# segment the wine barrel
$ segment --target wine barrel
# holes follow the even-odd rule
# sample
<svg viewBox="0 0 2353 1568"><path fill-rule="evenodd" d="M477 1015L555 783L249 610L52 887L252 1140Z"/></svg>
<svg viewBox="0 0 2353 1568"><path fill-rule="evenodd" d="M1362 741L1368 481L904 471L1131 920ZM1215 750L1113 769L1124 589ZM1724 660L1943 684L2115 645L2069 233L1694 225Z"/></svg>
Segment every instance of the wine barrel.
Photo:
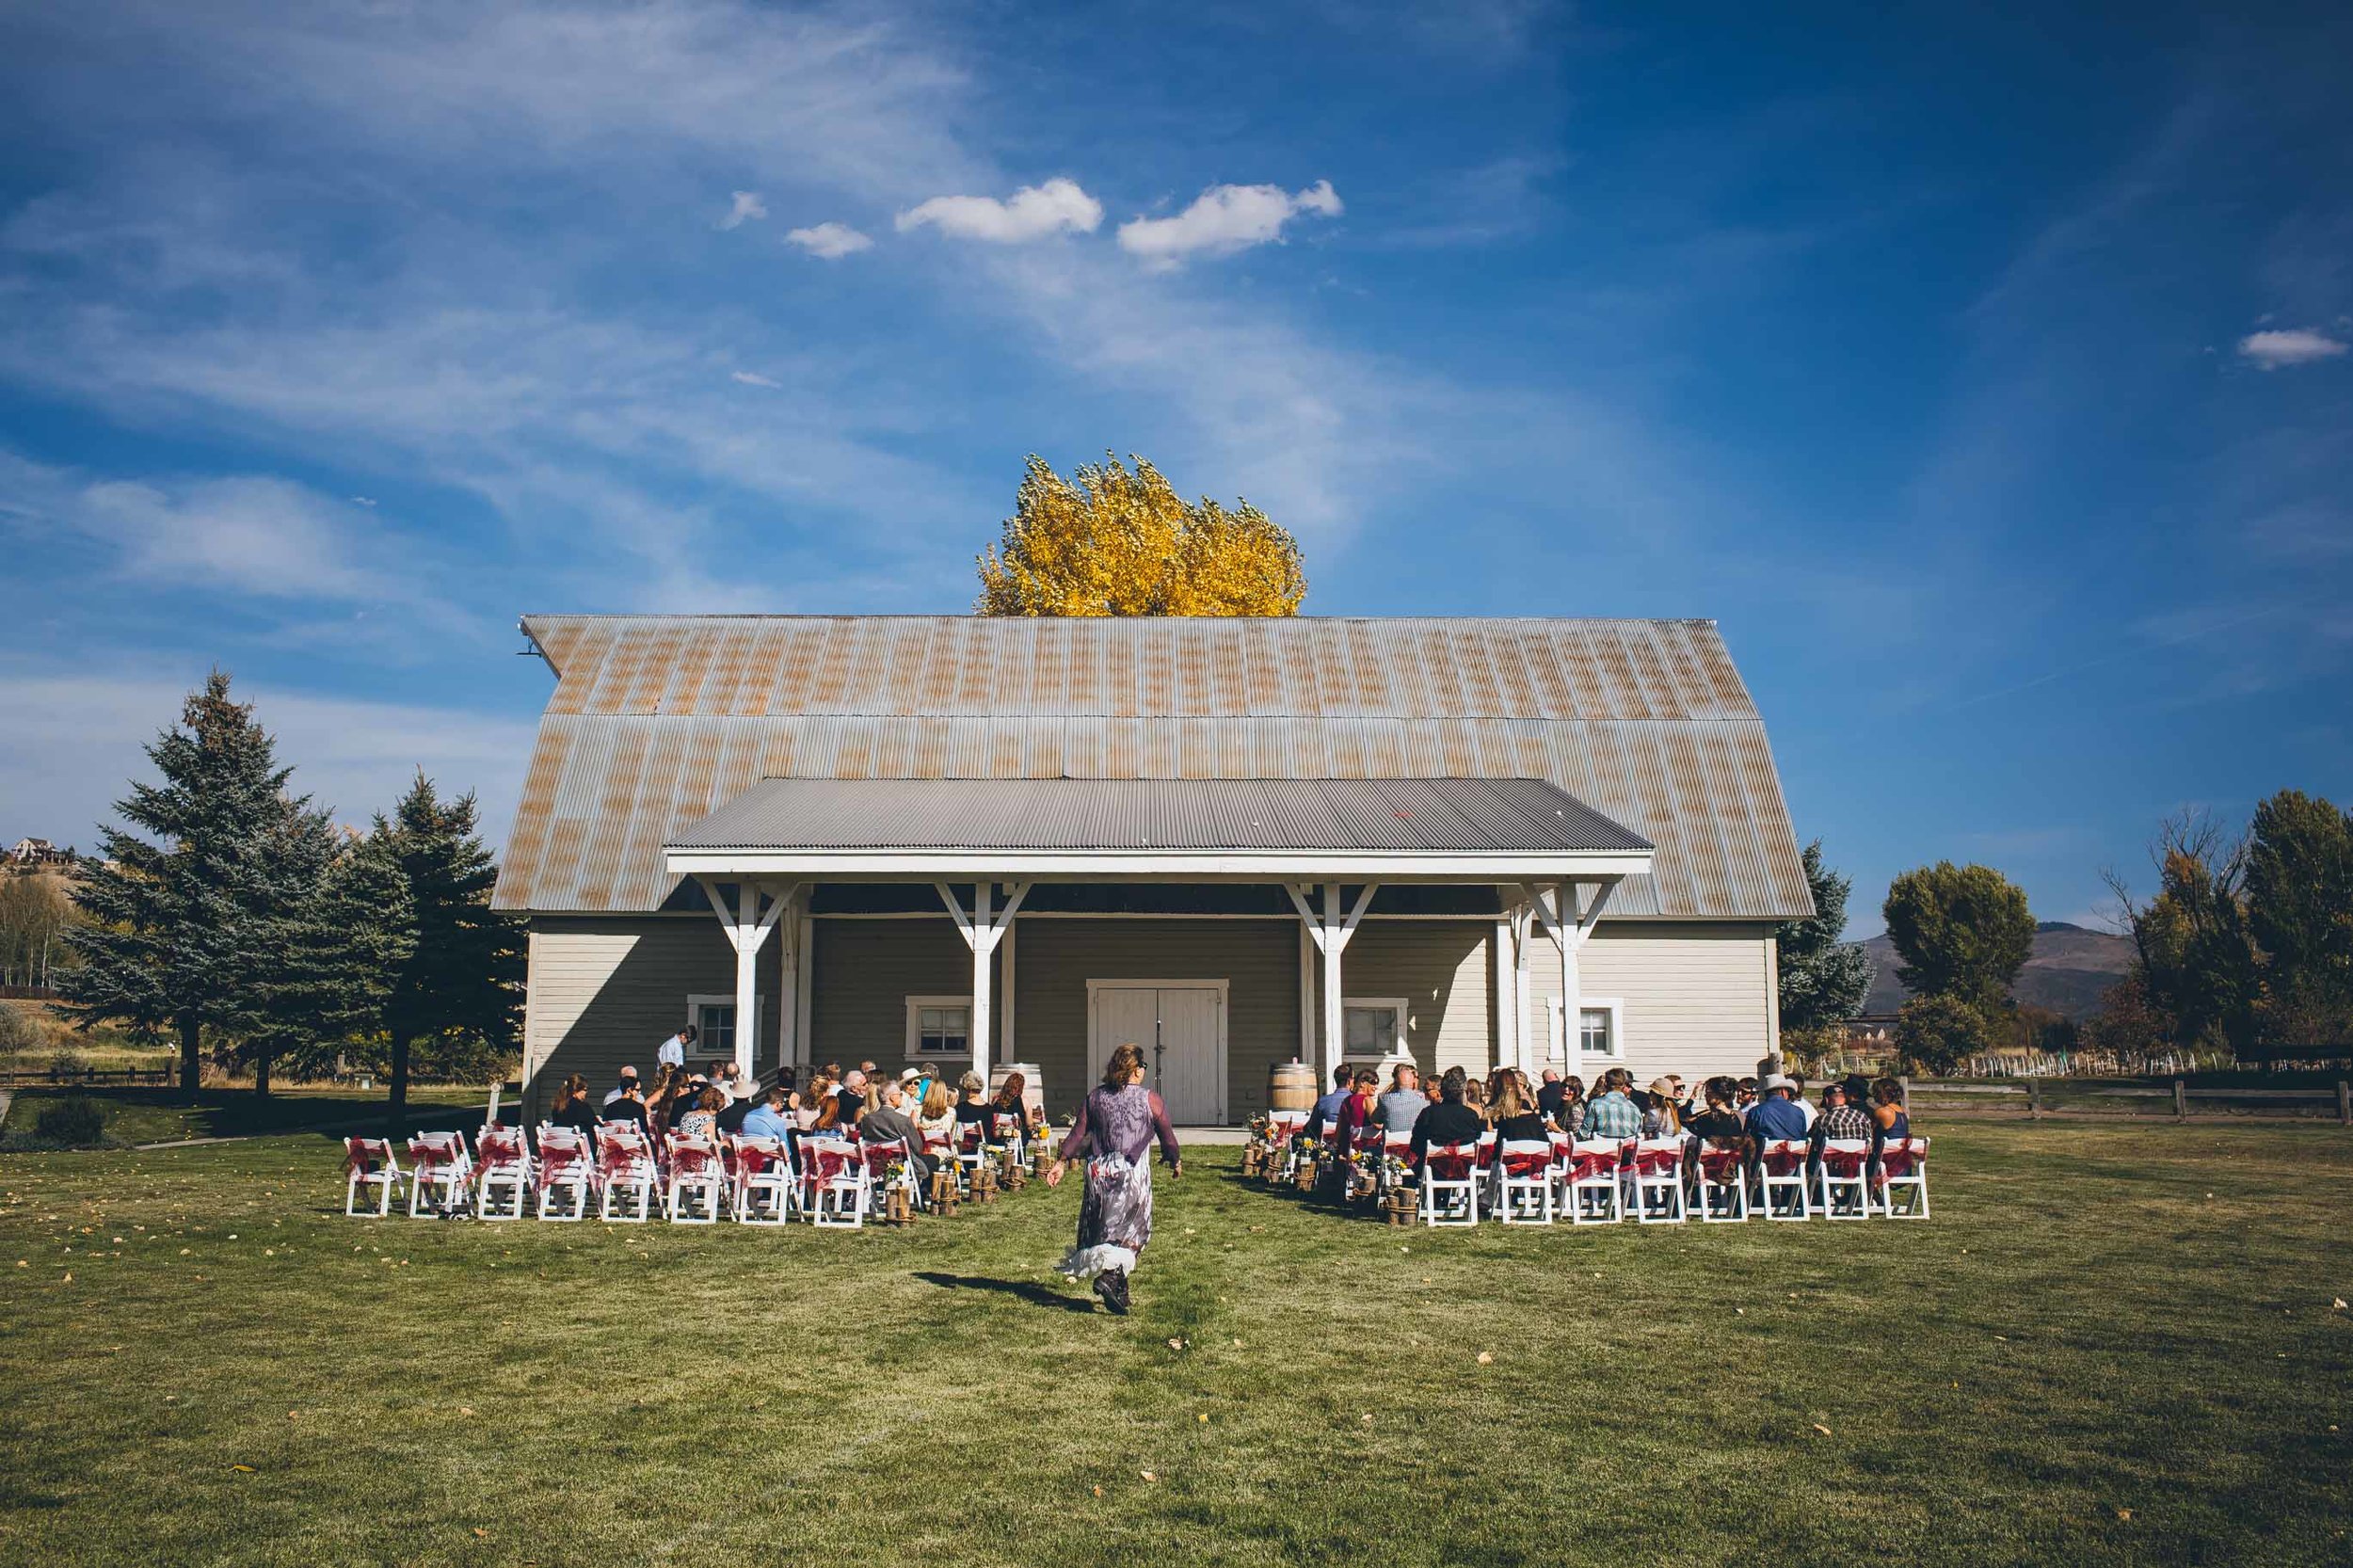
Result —
<svg viewBox="0 0 2353 1568"><path fill-rule="evenodd" d="M1278 1111L1306 1111L1312 1109L1316 1099L1316 1074L1310 1065L1295 1061L1273 1064L1270 1073L1269 1104L1271 1109Z"/></svg>
<svg viewBox="0 0 2353 1568"><path fill-rule="evenodd" d="M1036 1064L1016 1062L992 1064L989 1076L989 1096L994 1099L1009 1075L1016 1072L1022 1074L1025 1080L1023 1098L1033 1118L1043 1119L1046 1112L1042 1090L1042 1072Z"/></svg>

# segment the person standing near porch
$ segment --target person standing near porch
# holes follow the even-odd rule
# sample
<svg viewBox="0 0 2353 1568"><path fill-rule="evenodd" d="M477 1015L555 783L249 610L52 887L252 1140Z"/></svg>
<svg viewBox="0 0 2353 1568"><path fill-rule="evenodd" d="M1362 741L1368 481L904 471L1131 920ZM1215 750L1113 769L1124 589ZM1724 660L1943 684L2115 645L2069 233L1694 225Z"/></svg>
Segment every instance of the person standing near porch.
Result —
<svg viewBox="0 0 2353 1568"><path fill-rule="evenodd" d="M661 1044L656 1052L657 1064L676 1069L683 1068L686 1048L694 1044L698 1036L696 1028L690 1024Z"/></svg>
<svg viewBox="0 0 2353 1568"><path fill-rule="evenodd" d="M1070 1163L1083 1158L1085 1186L1076 1242L1056 1269L1069 1278L1092 1278L1094 1289L1114 1315L1126 1315L1129 1304L1128 1279L1150 1235L1152 1205L1149 1149L1156 1139L1173 1177L1181 1177L1182 1164L1176 1136L1160 1096L1144 1088L1144 1052L1133 1043L1126 1043L1112 1051L1101 1085L1091 1091L1046 1178L1049 1187L1058 1186Z"/></svg>

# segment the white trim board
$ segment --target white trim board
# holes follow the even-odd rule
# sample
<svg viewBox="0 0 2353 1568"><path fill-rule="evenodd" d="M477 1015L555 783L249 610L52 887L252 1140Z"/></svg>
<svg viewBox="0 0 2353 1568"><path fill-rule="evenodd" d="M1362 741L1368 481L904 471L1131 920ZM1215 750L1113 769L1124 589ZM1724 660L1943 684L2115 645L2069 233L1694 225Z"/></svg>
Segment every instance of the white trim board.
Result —
<svg viewBox="0 0 2353 1568"><path fill-rule="evenodd" d="M1141 851L1030 850L976 851L696 849L672 847L664 850L665 870L669 874L715 877L786 876L814 880L916 881L1026 880L1099 881L1107 877L1174 882L1253 882L1442 883L1550 882L1648 874L1654 862L1652 851L1544 855L1295 850Z"/></svg>

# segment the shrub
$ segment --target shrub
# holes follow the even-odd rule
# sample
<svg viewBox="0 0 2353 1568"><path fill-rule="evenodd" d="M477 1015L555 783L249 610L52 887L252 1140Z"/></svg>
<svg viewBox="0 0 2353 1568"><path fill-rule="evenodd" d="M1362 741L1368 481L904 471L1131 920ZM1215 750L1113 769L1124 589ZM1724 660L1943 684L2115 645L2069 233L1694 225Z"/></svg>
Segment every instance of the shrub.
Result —
<svg viewBox="0 0 2353 1568"><path fill-rule="evenodd" d="M87 1072L91 1068L91 1059L79 1051L68 1048L54 1053L50 1063L50 1071L55 1075L61 1077L76 1076Z"/></svg>
<svg viewBox="0 0 2353 1568"><path fill-rule="evenodd" d="M8 1003L0 1003L0 1051L21 1051L34 1048L40 1038L40 1032L23 1009Z"/></svg>
<svg viewBox="0 0 2353 1568"><path fill-rule="evenodd" d="M51 1101L40 1108L35 1119L34 1133L38 1138L54 1143L76 1146L95 1144L102 1140L103 1119L99 1105L85 1096L75 1096Z"/></svg>
<svg viewBox="0 0 2353 1568"><path fill-rule="evenodd" d="M1950 994L1915 997L1899 1010L1895 1031L1895 1046L1907 1070L1941 1076L1949 1075L1962 1060L1990 1051L1995 1042L1992 1024L1981 1008Z"/></svg>

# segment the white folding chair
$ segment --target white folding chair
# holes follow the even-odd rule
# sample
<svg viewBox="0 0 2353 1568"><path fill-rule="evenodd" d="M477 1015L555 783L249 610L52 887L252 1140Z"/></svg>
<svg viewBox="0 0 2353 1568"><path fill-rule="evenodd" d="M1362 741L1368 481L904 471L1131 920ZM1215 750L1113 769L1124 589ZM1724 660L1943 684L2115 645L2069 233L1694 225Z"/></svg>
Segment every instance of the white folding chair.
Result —
<svg viewBox="0 0 2353 1568"><path fill-rule="evenodd" d="M1807 1169L1811 1149L1806 1142L1796 1140L1773 1140L1763 1144L1760 1153L1760 1197L1765 1217L1769 1221L1806 1221L1814 1209Z"/></svg>
<svg viewBox="0 0 2353 1568"><path fill-rule="evenodd" d="M648 1134L632 1123L604 1123L596 1131L600 1218L605 1222L648 1223L660 1183L659 1170ZM616 1199L630 1205L634 1210L616 1213Z"/></svg>
<svg viewBox="0 0 2353 1568"><path fill-rule="evenodd" d="M1504 1224L1553 1224L1555 1216L1554 1152L1548 1140L1508 1140L1501 1143L1497 1171L1497 1190L1495 1211Z"/></svg>
<svg viewBox="0 0 2353 1568"><path fill-rule="evenodd" d="M1021 1116L1002 1112L993 1112L990 1118L988 1143L996 1148L1012 1150L1016 1163L1025 1163L1028 1158Z"/></svg>
<svg viewBox="0 0 2353 1568"><path fill-rule="evenodd" d="M735 1171L732 1210L738 1224L781 1225L788 1223L794 1206L795 1177L788 1146L781 1137L738 1137L734 1141Z"/></svg>
<svg viewBox="0 0 2353 1568"><path fill-rule="evenodd" d="M672 1224L715 1224L719 1217L725 1181L724 1168L718 1146L708 1138L674 1134L669 1144L670 1171L664 1192L665 1218Z"/></svg>
<svg viewBox="0 0 2353 1568"><path fill-rule="evenodd" d="M968 1195L971 1190L973 1178L990 1157L986 1128L980 1123L960 1124L958 1139L952 1154L960 1190Z"/></svg>
<svg viewBox="0 0 2353 1568"><path fill-rule="evenodd" d="M1420 1207L1426 1224L1433 1227L1443 1225L1476 1226L1480 1218L1480 1190L1479 1149L1476 1144L1429 1144L1425 1150L1421 1184Z"/></svg>
<svg viewBox="0 0 2353 1568"><path fill-rule="evenodd" d="M523 1218L533 1167L522 1129L487 1123L476 1135L476 1214L485 1221L519 1220Z"/></svg>
<svg viewBox="0 0 2353 1568"><path fill-rule="evenodd" d="M1871 1207L1866 1168L1871 1148L1867 1140L1827 1140L1821 1146L1817 1175L1818 1206L1824 1218L1832 1220L1862 1220L1868 1217Z"/></svg>
<svg viewBox="0 0 2353 1568"><path fill-rule="evenodd" d="M1278 1152L1277 1169L1272 1173L1277 1180L1288 1182L1295 1176L1300 1155L1295 1140L1305 1125L1305 1112L1273 1112L1269 1114L1268 1134L1270 1141Z"/></svg>
<svg viewBox="0 0 2353 1568"><path fill-rule="evenodd" d="M826 1228L861 1228L868 1208L867 1171L854 1145L842 1138L803 1138L802 1146L803 1160L804 1209L815 1226Z"/></svg>
<svg viewBox="0 0 2353 1568"><path fill-rule="evenodd" d="M867 1177L865 1197L870 1212L875 1210L890 1191L896 1190L906 1193L911 1208L920 1206L921 1193L904 1143L892 1140L860 1144L859 1158Z"/></svg>
<svg viewBox="0 0 2353 1568"><path fill-rule="evenodd" d="M1635 1218L1641 1224L1683 1224L1687 1218L1684 1189L1685 1145L1680 1139L1637 1139L1631 1151Z"/></svg>
<svg viewBox="0 0 2353 1568"><path fill-rule="evenodd" d="M1572 1224L1618 1224L1627 1218L1622 1182L1625 1155L1625 1142L1615 1139L1572 1140L1567 1180L1568 1211Z"/></svg>
<svg viewBox="0 0 2353 1568"><path fill-rule="evenodd" d="M594 1157L585 1135L572 1128L543 1124L538 1130L538 1150L536 1168L536 1214L541 1221L577 1222L585 1219L595 1177Z"/></svg>
<svg viewBox="0 0 2353 1568"><path fill-rule="evenodd" d="M1922 1135L1886 1142L1882 1146L1875 1176L1881 1212L1887 1218L1929 1218L1926 1168L1929 1140ZM1899 1192L1905 1195L1904 1206L1898 1208L1895 1200Z"/></svg>
<svg viewBox="0 0 2353 1568"><path fill-rule="evenodd" d="M1721 1145L1704 1144L1696 1154L1695 1188L1702 1223L1741 1223L1750 1217L1745 1148Z"/></svg>
<svg viewBox="0 0 2353 1568"><path fill-rule="evenodd" d="M410 1190L409 1217L421 1217L428 1201L440 1210L454 1208L471 1187L472 1162L462 1135L454 1131L422 1131L411 1138L406 1146L411 1160L408 1176Z"/></svg>
<svg viewBox="0 0 2353 1568"><path fill-rule="evenodd" d="M348 1137L344 1140L346 1151L346 1216L360 1217L365 1213L357 1208L358 1193L363 1187L375 1190L377 1205L368 1218L388 1216L394 1192L403 1176L389 1139Z"/></svg>

